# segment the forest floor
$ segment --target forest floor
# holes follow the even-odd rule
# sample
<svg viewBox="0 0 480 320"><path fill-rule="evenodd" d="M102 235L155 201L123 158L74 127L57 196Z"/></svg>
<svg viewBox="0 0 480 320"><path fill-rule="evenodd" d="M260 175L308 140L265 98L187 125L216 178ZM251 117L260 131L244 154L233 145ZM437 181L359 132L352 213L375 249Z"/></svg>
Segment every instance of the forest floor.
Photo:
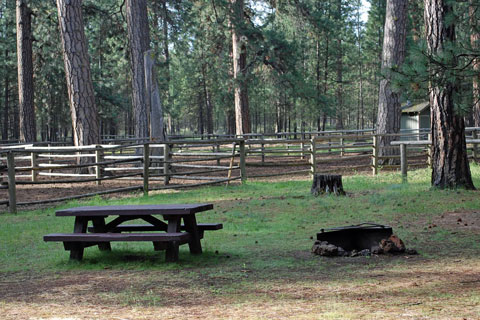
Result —
<svg viewBox="0 0 480 320"><path fill-rule="evenodd" d="M310 180L249 182L243 185L205 187L184 191L164 191L145 197L75 201L53 208L0 215L0 313L3 319L174 319L182 318L203 319L479 319L480 309L480 202L479 191L449 190L430 190L428 169L409 172L409 184L402 184L399 174L385 173L375 177L365 175L345 176L344 183L347 197L321 196L316 198L310 195ZM101 252L95 247L87 249L82 262L71 262L61 243L44 243L41 239L46 233L71 231L73 220L52 215L56 209L82 205L212 202L215 210L197 215L200 222L222 222L225 229L206 233L203 243L204 253L198 257L190 255L186 246L181 246L179 263L164 263L164 253L153 252L150 244L114 243L112 252ZM325 258L310 253L315 235L321 228L373 222L390 225L407 246L418 250L418 255ZM472 165L475 185L480 185L480 167Z"/></svg>

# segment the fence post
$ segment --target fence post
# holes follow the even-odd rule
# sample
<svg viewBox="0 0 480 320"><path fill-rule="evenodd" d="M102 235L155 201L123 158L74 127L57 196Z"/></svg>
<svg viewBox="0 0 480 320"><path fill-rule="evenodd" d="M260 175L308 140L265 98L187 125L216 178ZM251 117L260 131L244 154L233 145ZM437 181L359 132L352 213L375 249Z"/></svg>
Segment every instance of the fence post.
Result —
<svg viewBox="0 0 480 320"><path fill-rule="evenodd" d="M300 145L301 147L302 152L301 154L301 158L302 160L305 159L305 146L304 142L305 138L305 134L303 131L301 134L301 139L302 141Z"/></svg>
<svg viewBox="0 0 480 320"><path fill-rule="evenodd" d="M473 144L473 158L475 163L477 163L477 157L478 151L477 144L475 141ZM478 135L475 129L474 131L473 129L472 134L472 138L474 139L478 139Z"/></svg>
<svg viewBox="0 0 480 320"><path fill-rule="evenodd" d="M217 151L215 152L220 153L220 145L219 143L215 145L214 148L214 152ZM216 164L217 162L217 166L220 166L221 164L220 159L217 159ZM214 143L216 143L215 141ZM217 156L218 158L218 155Z"/></svg>
<svg viewBox="0 0 480 320"><path fill-rule="evenodd" d="M400 150L401 168L402 182L405 183L407 182L407 170L408 166L407 161L407 148L406 144L400 144Z"/></svg>
<svg viewBox="0 0 480 320"><path fill-rule="evenodd" d="M241 180L243 184L247 179L246 172L246 160L245 145L245 141L246 140L242 139L239 144L240 158Z"/></svg>
<svg viewBox="0 0 480 320"><path fill-rule="evenodd" d="M17 213L16 204L16 192L15 171L15 166L14 153L10 151L7 154L8 179L8 183L9 205L9 212L12 213L16 214Z"/></svg>
<svg viewBox="0 0 480 320"><path fill-rule="evenodd" d="M261 147L261 163L264 164L265 160L265 146L263 142L264 140L264 136L262 133L261 138L262 142Z"/></svg>
<svg viewBox="0 0 480 320"><path fill-rule="evenodd" d="M170 174L169 176L170 170L170 159L171 161L170 153L170 149L171 149L169 144L165 144L164 147L164 170L164 185L168 185L170 181Z"/></svg>
<svg viewBox="0 0 480 320"><path fill-rule="evenodd" d="M31 180L32 182L36 182L37 181L38 171L33 169L34 167L35 169L38 165L37 160L37 154L33 152L31 154L31 168L32 166L31 177L32 175Z"/></svg>
<svg viewBox="0 0 480 320"><path fill-rule="evenodd" d="M433 167L432 152L433 141L432 140L432 133L428 134L428 141L430 141L430 143L431 144L427 145L427 151L428 165L431 169Z"/></svg>
<svg viewBox="0 0 480 320"><path fill-rule="evenodd" d="M344 157L345 152L344 145L344 138L342 138L344 137L340 138L340 144L341 148L340 155L342 157Z"/></svg>
<svg viewBox="0 0 480 320"><path fill-rule="evenodd" d="M149 188L149 175L150 159L149 155L150 151L148 142L144 144L143 153L143 188L144 196L148 196Z"/></svg>
<svg viewBox="0 0 480 320"><path fill-rule="evenodd" d="M377 135L374 135L373 138L373 148L372 152L373 154L372 159L372 163L373 175L377 175L378 173L378 146Z"/></svg>
<svg viewBox="0 0 480 320"><path fill-rule="evenodd" d="M95 169L96 179L100 179L102 177L102 173L101 171L102 169L100 165L97 164L103 161L103 151L101 146L97 145L96 147L95 154L95 163L96 161ZM100 180L96 180L96 184L97 186L101 185L101 181Z"/></svg>
<svg viewBox="0 0 480 320"><path fill-rule="evenodd" d="M312 137L310 141L311 145L310 152L311 152L310 157L310 164L311 168L310 172L313 178L316 172L316 142L315 137Z"/></svg>

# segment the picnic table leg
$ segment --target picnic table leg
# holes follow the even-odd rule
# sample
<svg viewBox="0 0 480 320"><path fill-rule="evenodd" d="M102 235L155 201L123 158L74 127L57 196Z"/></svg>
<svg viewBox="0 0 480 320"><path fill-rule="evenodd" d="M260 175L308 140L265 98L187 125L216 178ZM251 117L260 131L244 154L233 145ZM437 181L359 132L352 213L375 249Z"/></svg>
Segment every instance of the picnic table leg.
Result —
<svg viewBox="0 0 480 320"><path fill-rule="evenodd" d="M70 258L72 260L82 260L84 251L84 246L82 243L78 242L71 242L70 244L69 242ZM88 224L88 219L84 217L77 217L79 216L75 217L74 229L73 233L86 233L87 228Z"/></svg>
<svg viewBox="0 0 480 320"><path fill-rule="evenodd" d="M94 217L96 218L92 218L93 225L95 234L96 233L102 233L107 232L105 228L105 218L103 217ZM99 250L104 251L111 251L111 247L110 242L101 242L99 243L98 244Z"/></svg>
<svg viewBox="0 0 480 320"><path fill-rule="evenodd" d="M167 244L166 255L166 262L174 262L178 261L179 255L179 242L177 241L172 241ZM180 228L181 224L180 223L181 217L173 216L168 218L168 223L167 232L170 233L176 233L180 232Z"/></svg>
<svg viewBox="0 0 480 320"><path fill-rule="evenodd" d="M198 229L195 215L184 216L185 231L189 232L191 235L191 239L189 243L189 247L191 255L192 254L200 254L202 253L202 249L200 239L201 239L199 230Z"/></svg>

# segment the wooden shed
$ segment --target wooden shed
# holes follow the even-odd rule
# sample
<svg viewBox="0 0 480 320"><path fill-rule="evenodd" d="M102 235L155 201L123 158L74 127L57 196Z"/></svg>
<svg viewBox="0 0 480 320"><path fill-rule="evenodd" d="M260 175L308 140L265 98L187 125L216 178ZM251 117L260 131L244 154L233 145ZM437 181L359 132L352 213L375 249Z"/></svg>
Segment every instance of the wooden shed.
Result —
<svg viewBox="0 0 480 320"><path fill-rule="evenodd" d="M413 105L407 105L402 107L401 124L401 130L405 132L409 132L416 133L422 131L428 131L430 127L430 112L429 101Z"/></svg>

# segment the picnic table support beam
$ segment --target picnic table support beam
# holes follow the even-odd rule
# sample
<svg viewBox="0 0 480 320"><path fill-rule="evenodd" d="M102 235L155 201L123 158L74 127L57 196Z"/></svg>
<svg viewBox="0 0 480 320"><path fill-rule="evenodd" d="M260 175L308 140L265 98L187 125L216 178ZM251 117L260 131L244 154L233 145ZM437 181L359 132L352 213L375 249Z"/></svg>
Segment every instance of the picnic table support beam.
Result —
<svg viewBox="0 0 480 320"><path fill-rule="evenodd" d="M179 258L179 245L178 241L172 241L167 244L167 245L165 257L166 262L177 262ZM180 224L181 217L179 216L171 216L173 217L168 217L168 222L167 233L176 233L180 232L181 222Z"/></svg>
<svg viewBox="0 0 480 320"><path fill-rule="evenodd" d="M408 164L407 163L406 144L400 144L400 149L401 167L402 183L406 183L407 181L407 168Z"/></svg>
<svg viewBox="0 0 480 320"><path fill-rule="evenodd" d="M78 260L78 261L82 260L84 252L84 245L81 243L73 243L64 242L64 245L66 250L70 250L70 260ZM88 224L88 219L84 217L75 216L74 229L73 233L86 233L87 228Z"/></svg>
<svg viewBox="0 0 480 320"><path fill-rule="evenodd" d="M197 226L198 226L195 215L184 216L185 231L189 232L191 236L191 241L190 239L189 245L190 253L193 254L200 254L202 253L202 249L200 239L200 234Z"/></svg>
<svg viewBox="0 0 480 320"><path fill-rule="evenodd" d="M15 214L17 213L16 202L17 204L16 197L16 192L15 171L15 166L14 153L10 151L10 152L7 153L7 157L8 179L8 190L9 200L8 198L9 204L8 203L9 208L9 212Z"/></svg>
<svg viewBox="0 0 480 320"><path fill-rule="evenodd" d="M106 229L105 219L102 217L94 217L96 218L92 218L93 228L94 226L95 233L102 233L107 232ZM98 244L98 246L99 250L104 251L111 251L111 247L110 242L103 242Z"/></svg>
<svg viewBox="0 0 480 320"><path fill-rule="evenodd" d="M149 155L150 151L148 142L145 145L144 143L143 156L143 190L144 196L148 196L149 190L149 173L150 159Z"/></svg>

